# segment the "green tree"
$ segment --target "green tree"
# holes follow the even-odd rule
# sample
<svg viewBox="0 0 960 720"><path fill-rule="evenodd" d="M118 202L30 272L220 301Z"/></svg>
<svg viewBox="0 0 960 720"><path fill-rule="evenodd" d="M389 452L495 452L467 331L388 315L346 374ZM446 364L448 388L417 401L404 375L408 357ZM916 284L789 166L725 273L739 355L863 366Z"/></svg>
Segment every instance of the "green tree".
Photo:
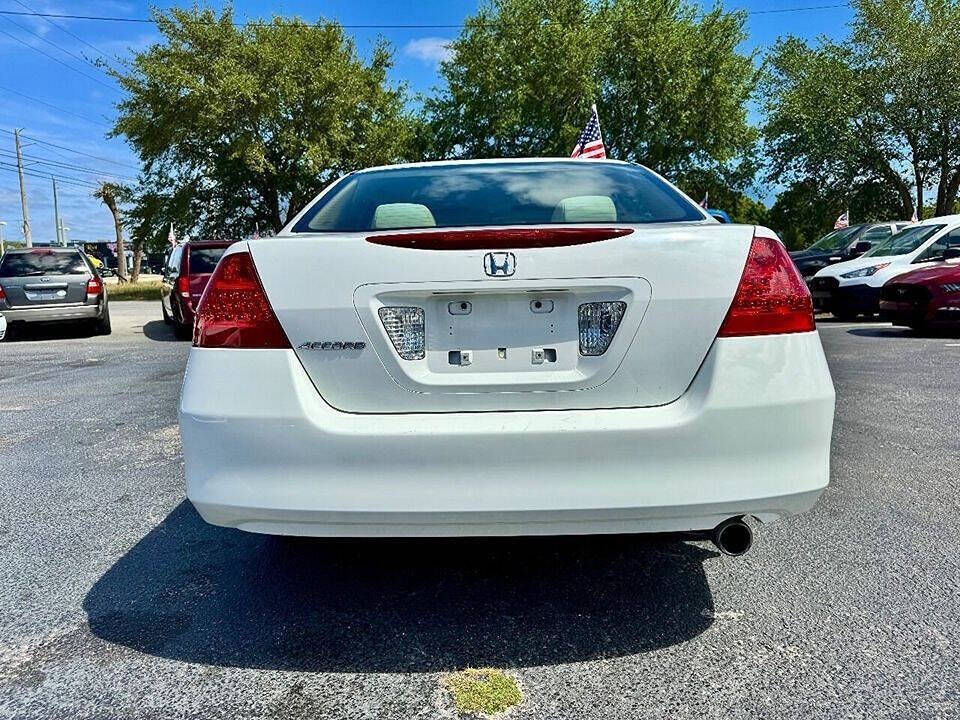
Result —
<svg viewBox="0 0 960 720"><path fill-rule="evenodd" d="M952 212L960 189L960 58L955 41L960 35L960 2L956 0L855 0L856 15L849 40L838 42L822 39L814 47L792 36L780 41L769 56L767 75L761 85L765 120L763 134L770 164L769 179L779 183L807 182L822 186L824 195L849 194L849 189L881 184L897 195L899 205L897 215L908 219L916 207L923 207L925 190L936 189L936 215Z"/></svg>
<svg viewBox="0 0 960 720"><path fill-rule="evenodd" d="M195 8L152 12L163 41L135 55L130 63L113 73L126 93L112 135L125 136L141 157L146 172L132 196L145 204L134 211L141 222L149 220L154 227L136 230L144 241L179 218L178 231L196 236L238 237L250 233L257 222L262 232L278 231L329 180L358 168L402 160L408 151L414 130L405 108L405 89L386 82L392 56L384 42L375 45L368 62L359 57L353 42L334 22L307 23L275 16L271 22L236 24L230 7L219 13Z"/></svg>
<svg viewBox="0 0 960 720"><path fill-rule="evenodd" d="M451 44L452 57L440 66L444 87L423 105L432 136L432 155L449 157L567 156L588 118L591 103L597 103L609 157L641 162L671 177L693 168L726 169L751 152L756 133L747 123L746 104L757 79L751 56L738 52L737 47L745 37L743 12L726 13L717 8L700 18L697 7L680 0L492 0L467 21L459 37Z"/></svg>

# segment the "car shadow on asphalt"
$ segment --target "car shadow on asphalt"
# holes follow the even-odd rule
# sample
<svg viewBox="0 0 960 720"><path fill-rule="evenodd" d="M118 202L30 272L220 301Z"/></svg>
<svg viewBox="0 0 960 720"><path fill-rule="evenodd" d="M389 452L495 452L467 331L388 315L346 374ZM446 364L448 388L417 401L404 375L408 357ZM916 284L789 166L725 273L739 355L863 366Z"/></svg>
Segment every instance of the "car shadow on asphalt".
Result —
<svg viewBox="0 0 960 720"><path fill-rule="evenodd" d="M143 333L149 339L155 341L171 341L178 342L182 341L176 335L172 325L168 324L161 320L154 320L146 322L143 326Z"/></svg>
<svg viewBox="0 0 960 720"><path fill-rule="evenodd" d="M516 667L564 663L647 652L693 639L712 624L713 601L702 563L718 553L670 537L642 536L477 539L357 540L281 539L208 526L185 500L109 569L94 585L83 602L91 632L104 640L163 658L218 666L332 672L413 672L489 666Z"/></svg>
<svg viewBox="0 0 960 720"><path fill-rule="evenodd" d="M908 339L948 339L960 337L960 330L940 330L916 331L902 327L874 327L870 328L854 328L847 330L848 334L865 337Z"/></svg>
<svg viewBox="0 0 960 720"><path fill-rule="evenodd" d="M12 327L8 326L5 342L15 343L71 339L85 339L97 336L91 326L85 322L64 322L62 323L35 323L19 324Z"/></svg>

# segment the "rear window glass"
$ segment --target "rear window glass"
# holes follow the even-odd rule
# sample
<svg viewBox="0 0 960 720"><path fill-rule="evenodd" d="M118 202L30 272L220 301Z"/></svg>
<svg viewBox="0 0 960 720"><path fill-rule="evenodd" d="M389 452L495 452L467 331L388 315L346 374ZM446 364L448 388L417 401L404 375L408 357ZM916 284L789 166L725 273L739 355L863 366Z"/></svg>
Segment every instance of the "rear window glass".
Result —
<svg viewBox="0 0 960 720"><path fill-rule="evenodd" d="M0 264L0 277L10 277L56 275L89 274L89 268L79 253L47 250L36 250L24 253L6 254Z"/></svg>
<svg viewBox="0 0 960 720"><path fill-rule="evenodd" d="M189 258L189 270L190 274L208 274L213 272L219 260L225 252L226 248L191 248Z"/></svg>
<svg viewBox="0 0 960 720"><path fill-rule="evenodd" d="M486 163L386 169L349 175L318 200L295 225L294 232L354 232L408 228L565 224L642 223L700 221L705 218L696 206L672 187L642 167L577 160L551 163Z"/></svg>

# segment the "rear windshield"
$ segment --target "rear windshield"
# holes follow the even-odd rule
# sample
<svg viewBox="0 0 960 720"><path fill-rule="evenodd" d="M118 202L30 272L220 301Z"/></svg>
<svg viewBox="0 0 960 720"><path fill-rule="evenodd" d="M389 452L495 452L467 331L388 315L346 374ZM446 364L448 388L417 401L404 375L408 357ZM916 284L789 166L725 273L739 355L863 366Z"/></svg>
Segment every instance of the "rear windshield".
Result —
<svg viewBox="0 0 960 720"><path fill-rule="evenodd" d="M89 274L89 269L79 252L73 251L35 250L25 253L7 253L0 262L0 277L13 277L55 275Z"/></svg>
<svg viewBox="0 0 960 720"><path fill-rule="evenodd" d="M212 273L221 257L227 248L191 248L189 258L189 270L190 274L207 274Z"/></svg>
<svg viewBox="0 0 960 720"><path fill-rule="evenodd" d="M914 251L928 239L946 226L939 224L937 225L920 225L912 226L893 235L888 239L876 245L869 251L862 257L877 256L893 256L907 254Z"/></svg>
<svg viewBox="0 0 960 720"><path fill-rule="evenodd" d="M297 223L293 232L353 232L407 228L603 223L655 223L705 220L698 208L672 187L641 166L573 161L549 163L498 163L442 165L369 171L346 177L318 200Z"/></svg>

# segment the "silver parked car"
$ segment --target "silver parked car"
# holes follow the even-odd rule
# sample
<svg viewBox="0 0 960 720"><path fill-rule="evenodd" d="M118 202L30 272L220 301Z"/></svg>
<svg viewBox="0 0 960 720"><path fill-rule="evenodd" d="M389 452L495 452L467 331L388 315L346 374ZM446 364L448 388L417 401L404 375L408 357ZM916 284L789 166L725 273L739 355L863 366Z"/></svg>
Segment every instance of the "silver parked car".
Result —
<svg viewBox="0 0 960 720"><path fill-rule="evenodd" d="M94 333L105 335L111 332L110 317L106 289L101 279L85 255L75 248L32 248L9 250L0 258L0 312L8 323L8 338L20 323L76 322L87 324Z"/></svg>

